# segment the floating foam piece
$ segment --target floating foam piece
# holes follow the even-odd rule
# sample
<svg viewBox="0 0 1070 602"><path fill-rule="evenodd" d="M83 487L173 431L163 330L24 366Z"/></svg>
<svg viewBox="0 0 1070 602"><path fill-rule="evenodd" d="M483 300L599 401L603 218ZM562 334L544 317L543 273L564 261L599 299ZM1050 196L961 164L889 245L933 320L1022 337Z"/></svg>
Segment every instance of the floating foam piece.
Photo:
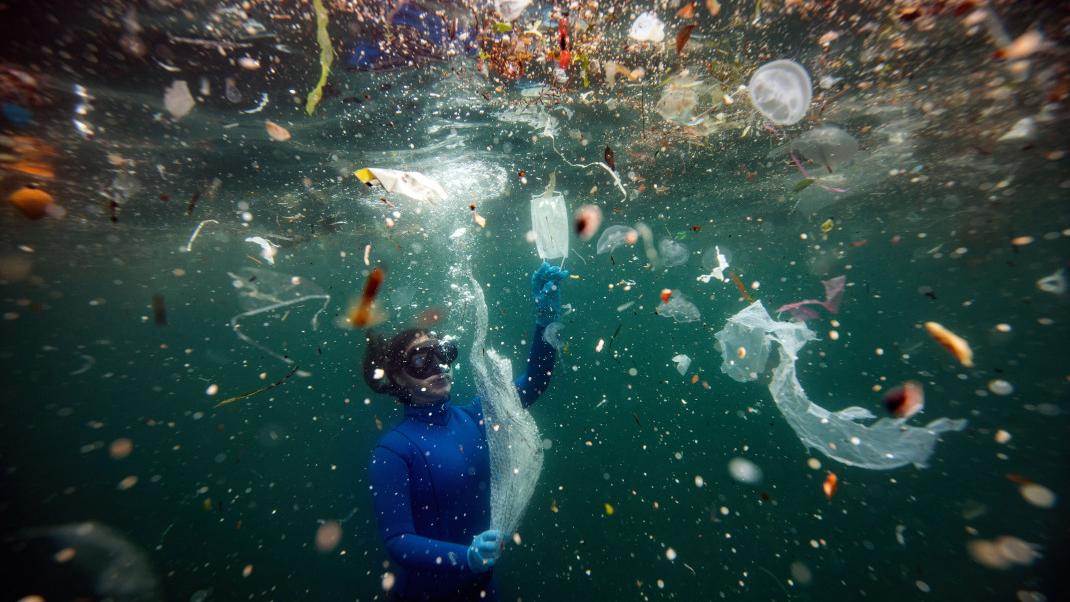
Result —
<svg viewBox="0 0 1070 602"><path fill-rule="evenodd" d="M760 67L751 78L748 88L753 104L763 116L778 125L791 125L797 123L804 117L812 98L812 83L808 73L802 66L794 61L781 59L768 63Z"/></svg>
<svg viewBox="0 0 1070 602"><path fill-rule="evenodd" d="M723 358L722 371L738 382L755 381L764 370L770 354L775 346L779 356L769 387L774 401L805 447L817 450L832 459L848 465L877 470L891 469L910 464L922 469L926 466L941 433L964 430L967 421L939 418L922 427L908 425L906 419L882 418L869 425L862 424L860 420L871 420L876 417L866 408L852 407L836 412L832 412L810 401L798 380L796 373L797 354L805 343L817 337L804 323L777 321L771 318L759 300L729 318L724 328L714 336Z"/></svg>

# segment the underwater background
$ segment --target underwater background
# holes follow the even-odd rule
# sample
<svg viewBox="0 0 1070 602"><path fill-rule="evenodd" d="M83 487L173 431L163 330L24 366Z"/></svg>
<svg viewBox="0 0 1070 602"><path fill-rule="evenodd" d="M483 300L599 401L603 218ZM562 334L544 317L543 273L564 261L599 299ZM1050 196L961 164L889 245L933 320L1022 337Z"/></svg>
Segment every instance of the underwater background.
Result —
<svg viewBox="0 0 1070 602"><path fill-rule="evenodd" d="M369 66L352 57L362 40L377 39L389 14L372 3L326 3L334 61L322 101L309 115L305 99L320 73L314 4L303 2L9 3L3 7L1 196L45 189L56 206L39 220L7 202L0 218L0 356L3 360L0 528L6 563L19 570L4 598L159 600L383 599L391 567L372 516L367 467L374 443L401 417L400 405L369 390L360 376L366 333L344 323L373 266L387 273L378 300L388 333L435 314L433 328L462 342L453 400L476 395L467 357L472 331L463 273L481 281L490 311L490 344L521 367L533 334L530 274L541 262L532 241L530 203L554 175L571 214L583 204L600 206L603 226L646 224L653 238L686 246L687 261L670 267L641 241L598 254L597 240L572 233L561 347L551 386L532 409L546 448L543 471L518 533L495 568L499 599L1036 600L1066 599L1068 450L1067 271L1070 231L1065 49L1068 13L1058 2L722 2L716 17L705 2L687 19L680 3L582 3L572 6L576 56L563 83L551 67L561 57L536 54L520 79L494 64L504 33L492 5L413 4L480 37L419 51L398 43L400 61ZM838 311L807 322L818 337L798 353L799 378L810 400L832 411L860 405L883 417L883 393L908 380L923 383L926 403L914 426L944 417L968 420L964 431L943 433L927 466L874 471L842 464L803 444L769 396L768 374L743 384L725 376L713 335L753 297L769 308L824 296L823 281L843 274L847 285ZM769 124L741 91L759 64L791 58L810 70L815 98L803 123ZM792 157L792 140L821 125L835 125L856 138L859 153L838 167ZM431 204L363 185L353 172L368 166L426 173L449 193ZM705 87L688 124L671 120L660 99L675 85ZM628 25L644 11L655 11L671 31L662 44L628 42ZM1045 40L1025 56L994 37L974 11L993 11L1013 40L1029 30ZM975 365L967 368L925 332L932 320L970 341ZM683 323L658 313L663 288L693 303L701 318ZM178 117L162 98L176 80L187 81L197 106ZM514 25L557 31L553 5L535 3ZM739 282L703 281L714 246L725 254ZM250 283L292 305L258 314L242 293ZM614 81L591 61L645 69ZM341 527L340 542L316 542L324 524ZM1019 553L993 557L985 543L1000 539ZM672 33L690 20L698 24L679 50ZM728 467L737 458L760 470L743 478ZM269 237L275 253L270 262L250 237ZM701 83L667 84L687 67ZM273 139L265 119L286 128L289 139ZM279 382L277 386L221 406L219 402ZM680 353L692 361L682 375L671 359ZM1005 136L1028 117L1029 136ZM839 479L830 496L822 489L832 471ZM616 170L602 168L610 147Z"/></svg>

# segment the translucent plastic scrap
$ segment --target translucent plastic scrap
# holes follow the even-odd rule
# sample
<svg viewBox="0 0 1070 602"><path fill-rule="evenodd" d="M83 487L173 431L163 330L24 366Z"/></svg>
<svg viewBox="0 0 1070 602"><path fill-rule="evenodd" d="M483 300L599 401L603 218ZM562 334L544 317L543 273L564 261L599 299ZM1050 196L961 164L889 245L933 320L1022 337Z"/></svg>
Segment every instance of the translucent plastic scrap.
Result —
<svg viewBox="0 0 1070 602"><path fill-rule="evenodd" d="M630 27L628 36L633 40L657 43L663 42L665 36L665 24L659 20L655 13L651 12L644 12L635 19Z"/></svg>
<svg viewBox="0 0 1070 602"><path fill-rule="evenodd" d="M822 281L825 291L826 299L823 301L808 299L784 305L777 309L776 313L790 312L795 320L800 321L817 318L818 314L806 305L817 305L825 308L829 313L834 314L838 313L838 309L841 302L846 284L846 277L841 275L828 280Z"/></svg>
<svg viewBox="0 0 1070 602"><path fill-rule="evenodd" d="M830 173L840 165L852 159L858 153L858 144L857 140L841 128L834 126L821 126L805 133L798 139L792 142L791 148L810 160L823 167Z"/></svg>
<svg viewBox="0 0 1070 602"><path fill-rule="evenodd" d="M496 0L494 4L500 15L507 21L513 21L520 17L526 8L531 4L531 0Z"/></svg>
<svg viewBox="0 0 1070 602"><path fill-rule="evenodd" d="M691 358L685 354L676 354L672 359L680 375L685 375L690 366L691 362Z"/></svg>
<svg viewBox="0 0 1070 602"><path fill-rule="evenodd" d="M704 267L711 270L710 273L699 275L695 280L705 283L709 283L712 278L726 283L729 279L724 275L729 265L727 257L722 252L718 245L706 250L703 255L702 262Z"/></svg>
<svg viewBox="0 0 1070 602"><path fill-rule="evenodd" d="M433 179L419 172L397 170L381 168L364 168L354 173L363 183L368 184L373 181L377 181L389 192L395 192L416 200L434 203L447 200L447 192Z"/></svg>
<svg viewBox="0 0 1070 602"><path fill-rule="evenodd" d="M661 316L671 318L675 321L683 323L697 321L701 318L700 312L696 306L685 298L681 291L673 290L670 298L668 302L660 304L656 309L656 313Z"/></svg>
<svg viewBox="0 0 1070 602"><path fill-rule="evenodd" d="M748 89L752 102L761 114L774 123L780 125L791 125L797 123L804 117L812 98L812 83L808 73L800 64L790 60L776 60L760 67L751 78Z"/></svg>
<svg viewBox="0 0 1070 602"><path fill-rule="evenodd" d="M658 247L659 255L662 261L662 265L666 268L678 266L687 263L689 256L689 252L686 246L670 239L662 239L659 243Z"/></svg>
<svg viewBox="0 0 1070 602"><path fill-rule="evenodd" d="M633 245L639 240L639 233L634 229L630 227L621 225L614 225L606 228L602 233L597 243L597 254L603 254L612 251L623 244Z"/></svg>
<svg viewBox="0 0 1070 602"><path fill-rule="evenodd" d="M912 464L919 468L925 468L941 432L964 430L967 421L939 418L922 427L906 425L907 419L882 418L867 426L860 421L876 418L869 410L859 407L850 407L837 412L831 412L809 400L796 375L796 360L799 349L808 341L817 337L803 323L777 321L771 318L761 303L757 301L730 318L723 329L714 336L723 358L722 371L735 380L742 382L756 380L763 371L770 352L775 344L779 355L778 365L774 369L769 389L775 403L804 445L818 450L828 457L845 464L868 469L883 470Z"/></svg>
<svg viewBox="0 0 1070 602"><path fill-rule="evenodd" d="M555 349L560 351L564 343L561 337L561 332L565 325L561 322L555 321L546 326L543 333L543 341L550 345Z"/></svg>

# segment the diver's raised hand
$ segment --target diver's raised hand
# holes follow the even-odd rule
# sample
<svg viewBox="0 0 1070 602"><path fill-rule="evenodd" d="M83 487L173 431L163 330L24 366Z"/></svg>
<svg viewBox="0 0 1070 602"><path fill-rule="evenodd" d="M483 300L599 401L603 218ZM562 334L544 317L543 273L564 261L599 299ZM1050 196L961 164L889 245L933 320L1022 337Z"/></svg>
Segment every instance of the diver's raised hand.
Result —
<svg viewBox="0 0 1070 602"><path fill-rule="evenodd" d="M560 289L560 283L570 275L568 271L544 261L540 267L534 272L531 279L536 310L536 325L545 326L556 320L561 312Z"/></svg>
<svg viewBox="0 0 1070 602"><path fill-rule="evenodd" d="M483 532L475 536L471 545L468 549L467 560L469 568L476 573L481 573L491 570L501 553L502 545L502 536L500 531L492 529Z"/></svg>

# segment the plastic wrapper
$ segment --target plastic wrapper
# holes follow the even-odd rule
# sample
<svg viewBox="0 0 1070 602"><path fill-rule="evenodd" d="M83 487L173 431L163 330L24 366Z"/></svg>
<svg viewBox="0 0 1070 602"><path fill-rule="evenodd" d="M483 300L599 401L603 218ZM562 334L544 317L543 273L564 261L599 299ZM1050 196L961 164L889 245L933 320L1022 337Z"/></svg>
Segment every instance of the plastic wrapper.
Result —
<svg viewBox="0 0 1070 602"><path fill-rule="evenodd" d="M356 171L355 175L366 184L376 180L389 192L395 192L416 200L434 203L446 200L448 194L436 181L419 172L403 171L381 168L367 168Z"/></svg>
<svg viewBox="0 0 1070 602"><path fill-rule="evenodd" d="M714 336L723 359L722 372L740 383L756 380L765 369L767 361L775 346L780 360L774 369L769 389L775 403L805 447L817 450L832 459L848 465L877 470L891 469L910 464L920 468L926 467L941 433L965 429L966 421L939 418L922 427L908 425L906 419L881 418L868 425L862 423L877 417L868 410L855 406L836 412L832 412L810 401L797 378L796 363L798 352L805 343L817 337L804 323L773 320L758 300L730 318L724 328Z"/></svg>
<svg viewBox="0 0 1070 602"><path fill-rule="evenodd" d="M671 294L669 301L661 304L655 310L658 315L665 317L672 318L674 321L684 323L698 321L701 317L699 310L695 305L686 299L680 291L674 290Z"/></svg>

